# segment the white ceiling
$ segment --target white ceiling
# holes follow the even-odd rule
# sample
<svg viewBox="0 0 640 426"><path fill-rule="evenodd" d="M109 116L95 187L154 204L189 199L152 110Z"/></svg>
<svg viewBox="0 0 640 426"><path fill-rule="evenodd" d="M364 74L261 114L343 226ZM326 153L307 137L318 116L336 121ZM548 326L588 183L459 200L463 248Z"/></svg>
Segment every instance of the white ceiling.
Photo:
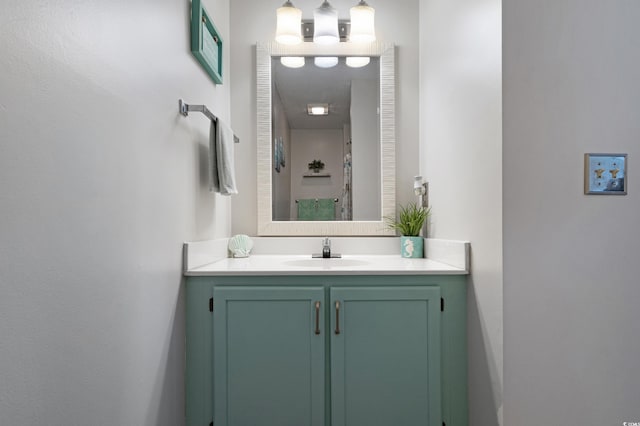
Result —
<svg viewBox="0 0 640 426"><path fill-rule="evenodd" d="M344 58L340 58L339 64L332 68L321 68L314 66L312 57L307 57L305 66L297 69L284 67L280 62L279 58L272 58L272 77L275 90L280 96L291 129L342 129L343 125L350 122L351 85L351 79L379 79L379 58L373 57L367 66L360 68L350 68L345 65ZM306 105L310 103L329 103L329 116L308 116Z"/></svg>

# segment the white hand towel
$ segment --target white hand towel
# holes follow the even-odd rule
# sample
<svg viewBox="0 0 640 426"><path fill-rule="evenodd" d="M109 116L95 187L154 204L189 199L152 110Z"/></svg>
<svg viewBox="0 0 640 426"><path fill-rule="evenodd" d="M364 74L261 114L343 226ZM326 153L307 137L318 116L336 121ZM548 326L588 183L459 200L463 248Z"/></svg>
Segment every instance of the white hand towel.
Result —
<svg viewBox="0 0 640 426"><path fill-rule="evenodd" d="M216 125L217 130L216 145L217 172L219 185L219 190L222 195L228 195L237 194L235 178L234 151L234 134L230 127L228 126L218 118Z"/></svg>
<svg viewBox="0 0 640 426"><path fill-rule="evenodd" d="M212 119L210 126L209 143L209 188L210 192L220 192L220 187L218 174L217 151L217 141L218 137L217 133L216 124Z"/></svg>

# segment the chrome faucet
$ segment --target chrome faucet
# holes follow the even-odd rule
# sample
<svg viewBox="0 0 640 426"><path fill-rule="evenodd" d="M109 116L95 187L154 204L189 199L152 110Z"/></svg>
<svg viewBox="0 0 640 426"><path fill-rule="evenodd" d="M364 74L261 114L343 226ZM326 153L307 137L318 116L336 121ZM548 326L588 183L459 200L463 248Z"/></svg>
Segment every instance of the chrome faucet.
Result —
<svg viewBox="0 0 640 426"><path fill-rule="evenodd" d="M331 258L331 243L328 236L323 240L322 251L322 257L325 258Z"/></svg>
<svg viewBox="0 0 640 426"><path fill-rule="evenodd" d="M341 254L337 253L332 253L331 250L331 242L329 238L330 237L325 237L322 241L322 252L320 253L314 253L312 254L312 258L321 258L325 259L336 258L342 258Z"/></svg>

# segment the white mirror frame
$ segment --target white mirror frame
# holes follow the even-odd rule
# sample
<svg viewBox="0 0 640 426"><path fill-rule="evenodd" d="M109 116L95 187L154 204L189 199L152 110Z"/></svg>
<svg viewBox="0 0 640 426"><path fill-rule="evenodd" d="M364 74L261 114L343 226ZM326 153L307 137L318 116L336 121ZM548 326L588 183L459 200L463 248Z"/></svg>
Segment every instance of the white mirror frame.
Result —
<svg viewBox="0 0 640 426"><path fill-rule="evenodd" d="M257 117L257 234L261 236L346 236L395 235L395 231L386 228L384 221L385 216L395 216L395 191L396 187L395 156L395 52L393 44L375 42L365 46L360 46L349 43L341 43L331 46L319 46L312 43L303 43L293 46L287 46L273 42L256 44ZM377 221L272 221L272 162L273 156L271 152L272 128L271 56L317 56L320 55L347 56L380 56L380 123L381 175L381 219Z"/></svg>

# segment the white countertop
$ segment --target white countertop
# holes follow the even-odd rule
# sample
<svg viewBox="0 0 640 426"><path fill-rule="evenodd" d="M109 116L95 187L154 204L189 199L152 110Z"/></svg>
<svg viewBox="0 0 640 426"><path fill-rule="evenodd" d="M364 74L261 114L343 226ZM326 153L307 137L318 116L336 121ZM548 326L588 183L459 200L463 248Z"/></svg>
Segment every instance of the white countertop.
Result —
<svg viewBox="0 0 640 426"><path fill-rule="evenodd" d="M400 274L417 275L468 274L464 269L459 268L429 259L413 259L403 258L398 255L366 255L362 256L346 255L341 258L333 259L312 258L308 255L253 255L246 258L225 258L187 271L186 275L192 276L223 275L313 275L321 274L326 275L396 275Z"/></svg>
<svg viewBox="0 0 640 426"><path fill-rule="evenodd" d="M214 240L205 242L185 243L184 275L189 276L294 275L463 275L469 274L469 242L459 241L425 239L426 258L413 259L403 258L398 254L393 254L398 246L395 241L370 239L359 241L353 238L349 239L337 240L335 245L341 245L343 257L330 259L312 258L310 254L298 254L308 252L307 247L301 250L302 244L310 244L306 239L269 239L258 237L251 237L257 239L253 254L245 258L227 258L226 246L228 239ZM317 238L313 240L313 248L317 246ZM283 250L283 245L289 248ZM351 254L355 251L359 254Z"/></svg>

